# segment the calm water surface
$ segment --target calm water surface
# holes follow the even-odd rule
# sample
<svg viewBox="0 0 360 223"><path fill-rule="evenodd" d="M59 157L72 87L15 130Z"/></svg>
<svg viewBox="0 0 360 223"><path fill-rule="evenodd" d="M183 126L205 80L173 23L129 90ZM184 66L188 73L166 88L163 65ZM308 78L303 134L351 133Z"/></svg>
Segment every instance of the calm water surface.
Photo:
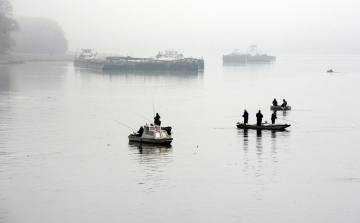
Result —
<svg viewBox="0 0 360 223"><path fill-rule="evenodd" d="M181 72L137 72L109 73L85 69L75 69L71 63L31 63L0 67L0 222L208 222L360 222L360 115L359 85L360 81L360 56L278 56L276 63L240 66L222 66L221 56L207 56L205 60L205 71L193 73ZM153 106L160 115L163 125L173 127L174 140L171 147L134 144L129 144L127 136L134 131L113 120L137 129L154 118ZM270 121L271 112L269 107L274 97L281 101L284 97L294 110L278 113L278 122L293 124L287 131L277 132L236 129L236 122L240 121L243 110L248 109L251 123L256 123L255 113L261 108L265 120ZM338 73L325 73L331 68Z"/></svg>

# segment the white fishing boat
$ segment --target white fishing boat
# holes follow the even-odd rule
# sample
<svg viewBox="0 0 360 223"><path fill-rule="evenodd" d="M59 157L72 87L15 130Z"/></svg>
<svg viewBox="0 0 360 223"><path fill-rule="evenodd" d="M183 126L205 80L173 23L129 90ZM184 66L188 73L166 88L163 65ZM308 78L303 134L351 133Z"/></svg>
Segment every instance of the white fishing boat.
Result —
<svg viewBox="0 0 360 223"><path fill-rule="evenodd" d="M170 145L173 140L168 134L166 130L162 130L160 126L151 124L147 124L143 126L143 130L140 130L136 133L130 134L128 137L130 142L140 142L144 143L161 144L168 145L169 143Z"/></svg>
<svg viewBox="0 0 360 223"><path fill-rule="evenodd" d="M284 106L286 107L278 106L270 106L270 109L273 110L291 110L291 106Z"/></svg>
<svg viewBox="0 0 360 223"><path fill-rule="evenodd" d="M238 122L237 125L238 128L245 129L257 129L262 130L260 129L269 130L284 130L286 128L292 126L288 124L275 124L263 123L259 126L255 124L245 124Z"/></svg>

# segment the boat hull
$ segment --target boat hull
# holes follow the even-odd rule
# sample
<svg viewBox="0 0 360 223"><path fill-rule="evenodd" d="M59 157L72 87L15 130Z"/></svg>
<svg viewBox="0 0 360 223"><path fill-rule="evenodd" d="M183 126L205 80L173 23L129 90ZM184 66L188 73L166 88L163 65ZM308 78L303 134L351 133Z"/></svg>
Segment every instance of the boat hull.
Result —
<svg viewBox="0 0 360 223"><path fill-rule="evenodd" d="M241 55L223 55L223 62L224 64L229 63L235 63L233 62L240 63L259 63L268 62L272 62L276 60L276 58L275 56L261 55L252 56L248 54L243 54Z"/></svg>
<svg viewBox="0 0 360 223"><path fill-rule="evenodd" d="M79 59L75 59L74 61L74 65L75 67L92 68L99 69L103 69L104 63L102 61L94 60L87 60Z"/></svg>
<svg viewBox="0 0 360 223"><path fill-rule="evenodd" d="M134 136L130 135L132 136L128 136L130 142L139 142L144 143L157 144L166 145L170 145L173 140L173 138L168 138L166 139L162 138L158 139L146 138Z"/></svg>
<svg viewBox="0 0 360 223"><path fill-rule="evenodd" d="M279 106L270 106L270 109L273 110L291 110L291 106L287 106L283 107Z"/></svg>
<svg viewBox="0 0 360 223"><path fill-rule="evenodd" d="M237 124L237 127L241 129L249 129L266 130L284 130L286 128L291 126L292 125L284 124L267 124L259 126L255 125L249 125L241 124Z"/></svg>

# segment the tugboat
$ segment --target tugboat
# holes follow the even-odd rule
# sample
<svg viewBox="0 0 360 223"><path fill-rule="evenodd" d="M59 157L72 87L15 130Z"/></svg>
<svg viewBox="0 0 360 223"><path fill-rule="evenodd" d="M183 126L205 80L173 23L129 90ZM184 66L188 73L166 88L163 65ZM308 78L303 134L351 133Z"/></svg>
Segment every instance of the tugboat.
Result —
<svg viewBox="0 0 360 223"><path fill-rule="evenodd" d="M102 69L104 65L103 61L98 60L97 58L97 54L92 52L94 51L93 49L85 48L86 49L81 49L81 52L79 56L75 55L74 64L75 67L79 67L92 68Z"/></svg>
<svg viewBox="0 0 360 223"><path fill-rule="evenodd" d="M286 124L271 124L266 122L261 124L261 126L257 126L256 124L251 125L245 124L238 122L237 125L238 128L243 129L254 129L263 130L261 129L268 130L284 130L286 128L291 126L292 125Z"/></svg>
<svg viewBox="0 0 360 223"><path fill-rule="evenodd" d="M141 129L136 133L130 134L128 137L130 142L138 142L155 144L170 145L173 140L168 134L166 130L162 130L160 126L152 124L145 124L144 127L139 128Z"/></svg>

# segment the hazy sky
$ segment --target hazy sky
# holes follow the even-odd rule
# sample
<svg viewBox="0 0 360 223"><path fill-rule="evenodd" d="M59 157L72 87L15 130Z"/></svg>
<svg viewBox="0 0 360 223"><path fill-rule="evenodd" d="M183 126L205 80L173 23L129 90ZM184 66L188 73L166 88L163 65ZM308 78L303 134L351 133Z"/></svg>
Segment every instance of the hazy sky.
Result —
<svg viewBox="0 0 360 223"><path fill-rule="evenodd" d="M180 49L185 56L201 56L205 54L227 54L236 48L245 53L250 44L257 44L262 53L277 54L336 53L360 53L360 0L304 0L300 1L286 0L195 0L92 0L10 0L14 8L12 14L50 18L58 21L65 32L69 43L69 51L74 51L88 47L92 48L99 52L109 52L139 56L149 56L166 49Z"/></svg>

